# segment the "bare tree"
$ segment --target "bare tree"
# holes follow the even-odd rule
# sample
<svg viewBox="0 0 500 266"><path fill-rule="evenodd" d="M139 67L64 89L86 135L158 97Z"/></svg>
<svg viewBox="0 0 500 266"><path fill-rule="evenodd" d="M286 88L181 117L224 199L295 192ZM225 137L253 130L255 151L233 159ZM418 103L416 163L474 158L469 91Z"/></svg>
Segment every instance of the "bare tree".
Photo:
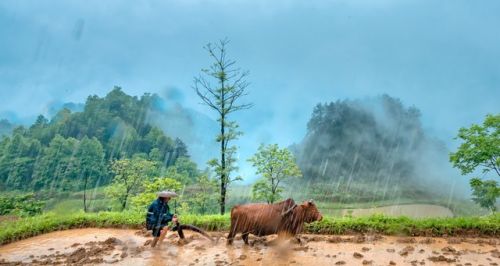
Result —
<svg viewBox="0 0 500 266"><path fill-rule="evenodd" d="M224 39L215 44L209 43L204 47L215 62L207 69L202 69L202 73L197 77L194 78L194 88L197 94L207 106L216 111L218 116L218 121L220 125L220 132L217 136L216 141L220 143L220 160L216 159L212 159L208 163L215 171L220 182L220 197L219 202L221 215L225 212L226 195L228 186L231 182L242 179L238 176L232 178L230 173L236 170L235 161L236 146L229 146L230 142L238 138L243 133L238 128L238 124L234 121L229 120L229 114L237 111L251 108L253 104L240 104L239 99L247 94L246 90L249 84L246 80L249 71L243 71L235 66L236 61L227 58L227 52L226 47L229 41ZM208 78L215 80L212 84Z"/></svg>

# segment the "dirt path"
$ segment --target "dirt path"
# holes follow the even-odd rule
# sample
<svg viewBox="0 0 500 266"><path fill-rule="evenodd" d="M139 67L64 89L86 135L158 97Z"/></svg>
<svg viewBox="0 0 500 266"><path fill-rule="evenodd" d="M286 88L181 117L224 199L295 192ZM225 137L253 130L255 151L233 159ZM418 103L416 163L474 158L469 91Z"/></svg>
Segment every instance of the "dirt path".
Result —
<svg viewBox="0 0 500 266"><path fill-rule="evenodd" d="M241 240L236 240L233 246L226 246L223 236L216 245L198 235L187 233L187 243L179 244L176 234L170 234L162 246L153 249L144 245L150 238L145 236L143 232L135 230L109 229L98 229L88 228L54 232L9 244L0 247L0 265L21 265L68 264L75 265L82 264L103 265L107 264L124 265L293 265L462 265L500 265L499 239L472 238L463 239L457 238L421 238L374 236L341 236L303 235L301 244L290 241L278 241L273 237L263 238L251 238L252 246L244 246ZM211 233L215 236L221 236L223 233Z"/></svg>

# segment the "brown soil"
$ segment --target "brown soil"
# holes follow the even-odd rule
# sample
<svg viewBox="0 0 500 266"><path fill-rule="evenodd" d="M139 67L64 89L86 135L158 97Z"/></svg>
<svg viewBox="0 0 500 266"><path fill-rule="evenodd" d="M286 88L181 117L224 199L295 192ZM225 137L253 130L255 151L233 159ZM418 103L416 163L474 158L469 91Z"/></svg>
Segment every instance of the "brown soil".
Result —
<svg viewBox="0 0 500 266"><path fill-rule="evenodd" d="M263 238L251 237L249 246L244 245L242 240L238 240L231 246L227 246L222 233L210 233L215 237L220 237L219 241L215 244L194 233L186 232L186 241L180 242L176 234L170 232L160 247L152 248L148 244L151 238L136 230L116 229L99 229L87 228L54 232L23 240L0 247L0 265L104 265L108 264L121 265L274 265L448 265L500 265L499 239L491 238L445 238L401 237L370 235L344 236L303 235L300 242L283 239L278 239L274 236Z"/></svg>

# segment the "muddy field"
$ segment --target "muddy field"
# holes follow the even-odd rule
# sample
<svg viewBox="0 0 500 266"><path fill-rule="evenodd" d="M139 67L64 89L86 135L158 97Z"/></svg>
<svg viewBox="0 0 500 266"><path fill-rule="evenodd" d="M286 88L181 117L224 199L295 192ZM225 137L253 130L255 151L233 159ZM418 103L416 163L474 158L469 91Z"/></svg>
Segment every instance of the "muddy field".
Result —
<svg viewBox="0 0 500 266"><path fill-rule="evenodd" d="M261 238L251 238L251 246L245 246L241 240L236 240L233 246L227 246L222 233L210 233L220 240L215 244L200 236L186 232L187 240L181 243L176 234L170 233L161 246L152 249L147 245L151 239L143 231L116 229L98 229L88 228L54 232L9 244L0 247L0 265L40 265L63 264L79 265L83 264L102 265L108 264L123 265L326 265L489 265L500 265L499 239L487 238L425 238L395 237L372 235L344 236L302 235L301 242L277 239L273 237Z"/></svg>

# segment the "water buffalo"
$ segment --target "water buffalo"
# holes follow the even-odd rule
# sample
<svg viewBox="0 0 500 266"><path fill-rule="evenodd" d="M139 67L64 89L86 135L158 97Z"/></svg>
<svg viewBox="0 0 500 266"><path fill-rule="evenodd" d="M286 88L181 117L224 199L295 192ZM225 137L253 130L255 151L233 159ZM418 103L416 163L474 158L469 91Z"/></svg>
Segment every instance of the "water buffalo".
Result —
<svg viewBox="0 0 500 266"><path fill-rule="evenodd" d="M231 225L227 241L228 244L232 244L234 238L237 233L242 233L242 238L247 245L248 243L248 235L253 234L259 236L264 236L274 234L287 234L293 236L297 235L302 231L304 223L308 223L321 220L322 216L314 203L310 200L298 205L291 198L274 204L250 204L234 206L231 210Z"/></svg>

